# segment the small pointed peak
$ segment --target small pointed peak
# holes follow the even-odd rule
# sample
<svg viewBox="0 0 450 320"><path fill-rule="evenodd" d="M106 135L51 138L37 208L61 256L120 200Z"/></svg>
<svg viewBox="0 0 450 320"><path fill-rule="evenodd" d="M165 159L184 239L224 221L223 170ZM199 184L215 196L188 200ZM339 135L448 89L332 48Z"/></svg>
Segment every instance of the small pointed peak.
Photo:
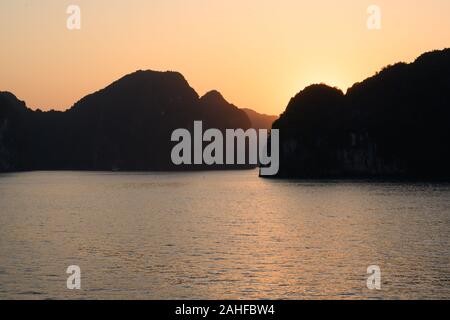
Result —
<svg viewBox="0 0 450 320"><path fill-rule="evenodd" d="M212 90L208 92L201 98L209 98L213 99L212 98L216 99L225 100L221 93L219 91L215 90Z"/></svg>
<svg viewBox="0 0 450 320"><path fill-rule="evenodd" d="M209 103L220 104L224 104L228 105L229 104L218 90L212 90L208 92L205 95L201 97L201 101Z"/></svg>

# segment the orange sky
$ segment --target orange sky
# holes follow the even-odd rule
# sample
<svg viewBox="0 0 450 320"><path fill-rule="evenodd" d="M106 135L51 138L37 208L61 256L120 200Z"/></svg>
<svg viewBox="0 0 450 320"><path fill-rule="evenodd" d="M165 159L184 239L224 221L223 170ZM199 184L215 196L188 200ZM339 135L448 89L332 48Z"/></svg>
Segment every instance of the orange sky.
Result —
<svg viewBox="0 0 450 320"><path fill-rule="evenodd" d="M173 70L181 72L200 95L212 89L217 89L231 102L241 107L248 107L264 113L279 114L284 110L290 98L308 84L322 82L345 89L353 83L371 75L385 65L399 61L411 61L425 51L450 47L450 1L444 0L236 0L1 0L0 5L0 90L11 91L33 108L65 110L83 96L104 87L122 76L138 69ZM70 31L66 27L66 9L71 3L81 7L81 30ZM369 30L366 25L368 15L366 11L370 4L377 4L382 9L382 30Z"/></svg>

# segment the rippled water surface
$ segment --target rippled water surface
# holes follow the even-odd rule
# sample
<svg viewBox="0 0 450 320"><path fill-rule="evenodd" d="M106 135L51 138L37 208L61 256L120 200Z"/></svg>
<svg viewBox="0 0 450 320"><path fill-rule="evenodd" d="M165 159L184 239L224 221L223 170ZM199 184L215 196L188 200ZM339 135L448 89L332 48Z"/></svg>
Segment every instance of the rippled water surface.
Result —
<svg viewBox="0 0 450 320"><path fill-rule="evenodd" d="M450 298L450 185L446 184L268 180L258 178L256 170L236 172L155 173L34 172L0 175L0 298L31 299L83 298L166 299L209 299L258 298L274 299L435 298ZM82 290L74 291L66 289L66 268L70 265L80 265ZM380 265L382 276L382 289L375 292L366 288L368 265Z"/></svg>

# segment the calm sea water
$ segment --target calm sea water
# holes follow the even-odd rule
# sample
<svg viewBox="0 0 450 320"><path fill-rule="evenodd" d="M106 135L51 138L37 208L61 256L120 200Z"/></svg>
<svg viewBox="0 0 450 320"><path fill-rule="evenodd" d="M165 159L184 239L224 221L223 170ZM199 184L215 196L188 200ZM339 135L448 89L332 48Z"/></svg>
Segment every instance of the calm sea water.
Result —
<svg viewBox="0 0 450 320"><path fill-rule="evenodd" d="M26 299L116 299L236 299L337 299L372 298L379 299L450 298L450 184L287 181L259 179L254 170L234 172L149 173L32 172L0 175L0 298ZM78 265L81 269L81 291L66 289L66 270L69 265ZM366 285L368 265L377 265L381 267L382 288L378 291L370 291Z"/></svg>

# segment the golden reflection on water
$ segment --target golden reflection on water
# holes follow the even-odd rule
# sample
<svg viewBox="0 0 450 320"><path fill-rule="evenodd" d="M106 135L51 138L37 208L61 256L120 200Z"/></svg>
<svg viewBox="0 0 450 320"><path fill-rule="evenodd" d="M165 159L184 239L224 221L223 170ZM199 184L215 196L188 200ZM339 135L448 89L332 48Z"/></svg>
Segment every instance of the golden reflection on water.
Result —
<svg viewBox="0 0 450 320"><path fill-rule="evenodd" d="M40 172L0 175L0 298L41 298L206 299L263 299L450 298L450 265L448 248L450 237L450 188L448 184L287 181L259 179L256 171L236 172L158 173L118 173ZM82 291L66 290L66 267L75 264L82 269ZM382 291L371 291L366 288L367 266L380 265L382 272Z"/></svg>

